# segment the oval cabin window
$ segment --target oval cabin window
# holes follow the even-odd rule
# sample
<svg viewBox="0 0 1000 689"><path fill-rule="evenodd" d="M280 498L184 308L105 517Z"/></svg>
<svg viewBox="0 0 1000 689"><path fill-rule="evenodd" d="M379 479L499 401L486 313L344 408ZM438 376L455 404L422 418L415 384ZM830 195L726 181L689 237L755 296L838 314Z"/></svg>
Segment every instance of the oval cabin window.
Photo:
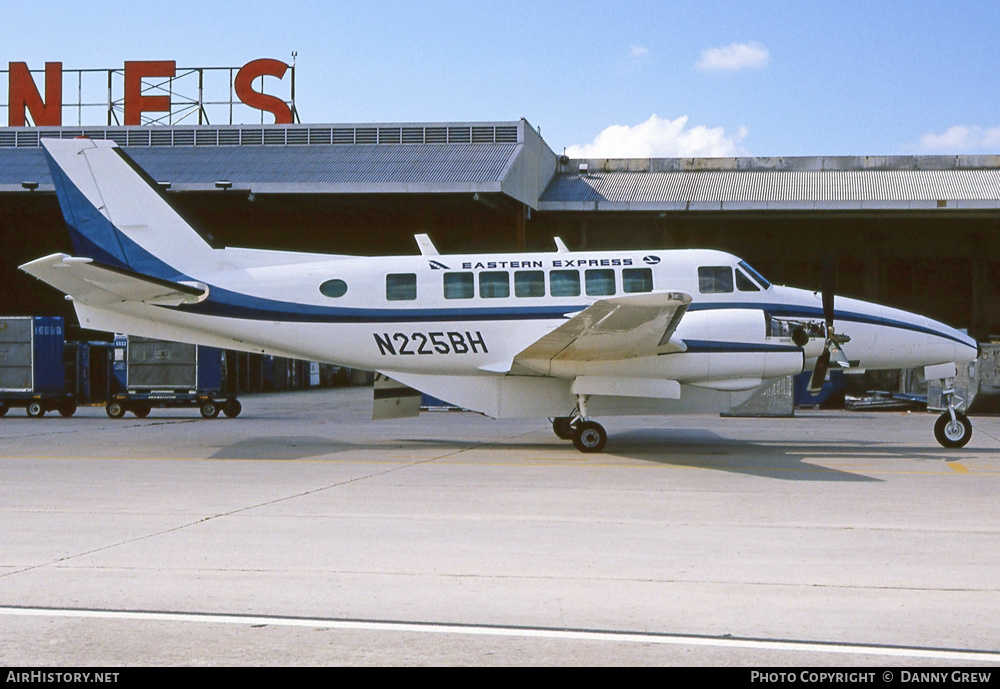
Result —
<svg viewBox="0 0 1000 689"><path fill-rule="evenodd" d="M321 284L319 288L320 292L327 297L336 298L343 296L347 291L347 283L340 279L332 279Z"/></svg>

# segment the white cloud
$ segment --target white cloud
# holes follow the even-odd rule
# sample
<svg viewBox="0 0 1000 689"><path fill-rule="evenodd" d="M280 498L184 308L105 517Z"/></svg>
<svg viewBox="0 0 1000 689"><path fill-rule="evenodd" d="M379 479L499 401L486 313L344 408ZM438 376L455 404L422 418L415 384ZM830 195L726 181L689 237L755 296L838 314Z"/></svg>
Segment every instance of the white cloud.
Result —
<svg viewBox="0 0 1000 689"><path fill-rule="evenodd" d="M647 121L633 126L613 125L605 129L589 144L568 146L565 154L572 158L643 158L666 157L729 157L746 154L739 144L749 131L741 126L735 135L727 135L723 127L710 128L703 126L687 127L688 117L683 115L674 120L662 119L654 114Z"/></svg>
<svg viewBox="0 0 1000 689"><path fill-rule="evenodd" d="M734 43L723 47L711 48L702 51L701 60L696 64L697 68L705 70L720 70L759 69L764 67L768 64L770 56L767 47L758 42L752 41L745 43Z"/></svg>
<svg viewBox="0 0 1000 689"><path fill-rule="evenodd" d="M920 136L920 148L927 152L952 153L969 153L973 152L990 153L1000 153L1000 126L991 128L984 128L977 126L954 125L941 134L928 133Z"/></svg>

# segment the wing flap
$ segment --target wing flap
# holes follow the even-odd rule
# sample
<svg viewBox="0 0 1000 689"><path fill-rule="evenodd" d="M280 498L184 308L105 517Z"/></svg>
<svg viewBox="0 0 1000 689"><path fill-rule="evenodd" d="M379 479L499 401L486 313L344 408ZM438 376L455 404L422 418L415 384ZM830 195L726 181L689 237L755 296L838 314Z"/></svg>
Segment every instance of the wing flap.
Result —
<svg viewBox="0 0 1000 689"><path fill-rule="evenodd" d="M205 284L175 282L151 277L140 273L99 264L88 258L74 257L59 253L40 258L20 266L21 270L58 289L74 300L92 306L100 306L124 302L139 302L168 306L200 302L208 296L208 288Z"/></svg>
<svg viewBox="0 0 1000 689"><path fill-rule="evenodd" d="M553 360L592 361L620 360L684 350L683 342L673 340L672 336L691 300L690 295L682 292L653 292L600 299L526 348L514 358L514 363L542 373L548 373Z"/></svg>

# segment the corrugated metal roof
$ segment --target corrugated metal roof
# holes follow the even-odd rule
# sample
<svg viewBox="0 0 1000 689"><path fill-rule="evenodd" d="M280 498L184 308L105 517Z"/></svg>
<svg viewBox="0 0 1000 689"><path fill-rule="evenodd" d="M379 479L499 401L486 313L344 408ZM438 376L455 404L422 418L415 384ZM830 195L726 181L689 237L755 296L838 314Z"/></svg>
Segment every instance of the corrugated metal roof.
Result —
<svg viewBox="0 0 1000 689"><path fill-rule="evenodd" d="M556 175L541 197L539 210L618 210L643 208L732 210L796 208L888 208L938 206L943 200L948 207L1000 207L1000 169L979 169L893 170L888 169L801 171L746 170L647 172L614 171Z"/></svg>
<svg viewBox="0 0 1000 689"><path fill-rule="evenodd" d="M216 181L226 179L232 181L235 188L250 188L261 192L274 191L377 192L380 185L419 185L426 191L467 191L469 185L478 185L482 191L495 191L520 148L520 144L507 143L471 144L371 145L284 146L126 147L127 153L155 179L170 182L173 188L213 187ZM24 181L38 182L42 188L51 188L51 179L41 149L37 148L0 149L0 188L18 189Z"/></svg>

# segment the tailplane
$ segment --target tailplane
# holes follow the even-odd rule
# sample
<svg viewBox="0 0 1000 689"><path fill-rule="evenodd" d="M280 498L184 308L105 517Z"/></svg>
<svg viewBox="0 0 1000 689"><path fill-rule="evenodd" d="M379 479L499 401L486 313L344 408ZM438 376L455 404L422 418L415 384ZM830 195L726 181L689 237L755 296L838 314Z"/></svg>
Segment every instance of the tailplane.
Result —
<svg viewBox="0 0 1000 689"><path fill-rule="evenodd" d="M84 139L60 140L42 140L61 208L77 255L93 259L99 263L167 280L179 280L210 263L212 249L190 225L170 206L158 185L112 141Z"/></svg>

